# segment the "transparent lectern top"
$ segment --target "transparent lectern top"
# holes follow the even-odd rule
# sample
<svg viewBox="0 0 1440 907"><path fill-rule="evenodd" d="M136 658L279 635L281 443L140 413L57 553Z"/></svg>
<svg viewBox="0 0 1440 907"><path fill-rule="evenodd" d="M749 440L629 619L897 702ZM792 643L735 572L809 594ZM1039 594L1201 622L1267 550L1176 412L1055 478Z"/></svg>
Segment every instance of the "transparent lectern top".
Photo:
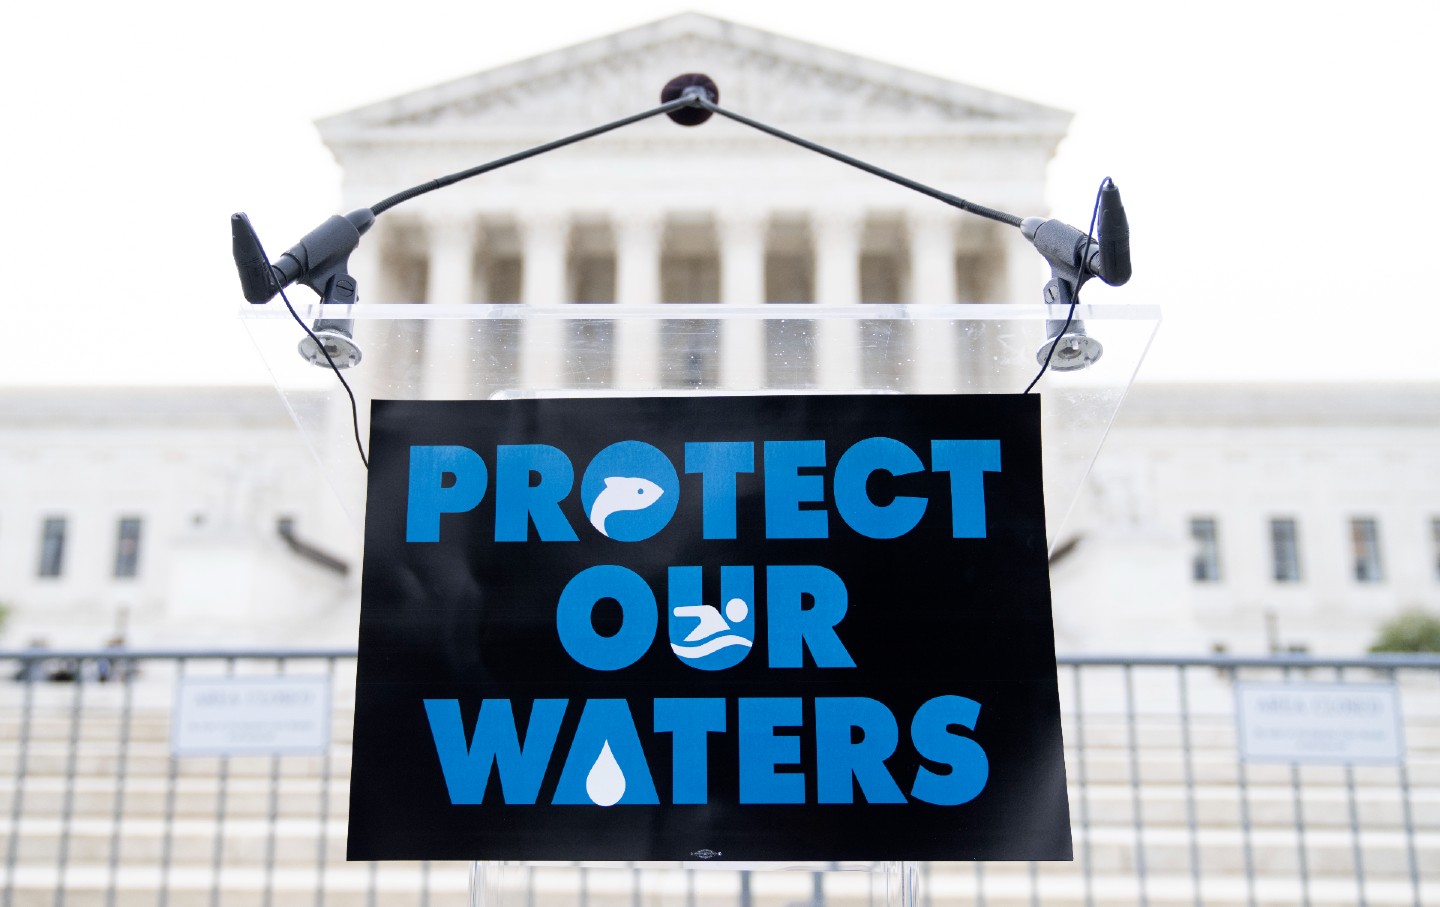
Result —
<svg viewBox="0 0 1440 907"><path fill-rule="evenodd" d="M1022 392L1040 370L1036 352L1066 319L1067 306L977 304L816 306L624 305L325 305L297 305L302 320L349 321L363 358L344 372L359 405L361 436L368 441L369 402L376 399L495 399L546 396L754 395L784 393L934 394ZM1042 397L1047 532L1053 544L1160 321L1156 306L1079 306L1073 318L1104 349L1100 358L1084 370L1047 372L1034 387ZM297 424L357 527L363 525L366 473L354 445L346 393L329 368L315 368L298 352L305 335L279 301L245 307L240 314Z"/></svg>

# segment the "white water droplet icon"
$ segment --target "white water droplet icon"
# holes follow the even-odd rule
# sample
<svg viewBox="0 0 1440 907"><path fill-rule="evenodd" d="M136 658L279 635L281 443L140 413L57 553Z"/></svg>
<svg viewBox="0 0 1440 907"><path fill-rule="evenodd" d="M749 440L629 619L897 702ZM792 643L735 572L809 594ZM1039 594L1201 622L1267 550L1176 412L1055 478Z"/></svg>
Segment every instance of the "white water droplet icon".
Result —
<svg viewBox="0 0 1440 907"><path fill-rule="evenodd" d="M598 805L607 807L616 804L623 796L626 789L626 779L612 752L607 740L587 776L586 783L586 791L591 800Z"/></svg>

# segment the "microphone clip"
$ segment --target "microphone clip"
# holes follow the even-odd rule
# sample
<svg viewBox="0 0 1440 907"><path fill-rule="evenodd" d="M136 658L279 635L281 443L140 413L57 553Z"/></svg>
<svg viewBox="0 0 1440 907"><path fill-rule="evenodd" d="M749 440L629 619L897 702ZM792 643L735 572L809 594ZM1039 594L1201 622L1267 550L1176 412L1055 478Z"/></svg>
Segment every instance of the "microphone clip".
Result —
<svg viewBox="0 0 1440 907"><path fill-rule="evenodd" d="M1056 219L1025 218L1019 228L1051 266L1051 278L1043 288L1043 303L1050 305L1073 305L1084 282L1094 275L1110 286L1121 286L1131 277L1128 223L1117 187L1106 177L1097 200L1098 236L1093 239L1086 233ZM1082 322L1068 316L1063 320L1051 320L1046 323L1047 341L1037 350L1036 359L1042 365L1058 371L1071 371L1087 368L1102 357L1103 345L1087 333Z"/></svg>
<svg viewBox="0 0 1440 907"><path fill-rule="evenodd" d="M352 304L357 301L357 283L348 273L348 258L358 245L361 237L375 221L374 214L369 208L362 208L343 216L335 215L310 232L272 264L266 258L258 238L245 213L232 214L232 250L245 297L251 304L265 304L284 287L294 283L309 287L320 297L322 303Z"/></svg>
<svg viewBox="0 0 1440 907"><path fill-rule="evenodd" d="M358 300L356 280L348 273L348 258L375 219L371 209L363 208L344 216L332 216L288 250L273 264L268 261L255 231L244 212L232 215L232 250L245 297L252 304L266 304L286 286L296 282L308 287L318 295L322 304L355 304ZM341 369L352 367L361 361L361 349L353 340L353 320L320 318L299 345L300 355L313 365Z"/></svg>
<svg viewBox="0 0 1440 907"><path fill-rule="evenodd" d="M1021 232L1036 248L1051 267L1052 279L1045 285L1043 301L1047 304L1069 304L1075 300L1082 284L1094 275L1108 285L1119 286L1130 280L1129 226L1117 187L1107 178L1102 186L1097 203L1098 234L1093 240L1085 233L1057 219L1027 218L1020 223Z"/></svg>

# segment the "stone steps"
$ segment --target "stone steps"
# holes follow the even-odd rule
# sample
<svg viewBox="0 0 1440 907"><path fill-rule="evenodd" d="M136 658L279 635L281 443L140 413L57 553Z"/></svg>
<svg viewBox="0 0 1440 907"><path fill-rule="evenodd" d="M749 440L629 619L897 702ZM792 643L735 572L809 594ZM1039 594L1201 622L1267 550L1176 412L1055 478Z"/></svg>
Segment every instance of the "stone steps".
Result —
<svg viewBox="0 0 1440 907"><path fill-rule="evenodd" d="M227 758L192 756L172 760L166 743L131 747L123 755L111 744L83 744L72 757L65 740L55 741L32 741L23 759L24 775L114 777L123 769L126 777L168 777L172 771L179 777L215 777L221 772L232 779L270 776L277 770L287 777L347 776L350 771L348 744L336 744L329 756L239 756ZM1242 772L1233 749L1192 753L1188 760L1179 752L1142 752L1136 760L1122 750L1087 749L1085 753L1066 752L1066 768L1072 786L1084 779L1088 783L1129 783L1134 774L1147 785L1182 785L1187 777L1199 785L1236 785ZM1355 766L1347 773L1343 766L1301 766L1301 782L1345 786L1347 774L1356 787L1394 788L1398 773L1396 766ZM1419 788L1440 785L1440 750L1411 749L1404 764L1408 783ZM1247 786L1289 785L1292 772L1287 764L1250 763L1243 767ZM14 779L23 767L11 741L0 741L0 780Z"/></svg>
<svg viewBox="0 0 1440 907"><path fill-rule="evenodd" d="M222 792L219 776L165 778L128 776L123 782L121 806L127 819L214 816L222 804L227 818L264 819L274 810L281 819L316 819L322 807L330 818L344 819L348 808L348 778L336 775L323 784L320 778L281 777L227 777ZM1352 806L1359 823L1366 828L1401 828L1406 819L1404 806L1396 789L1358 786L1352 791L1342 787L1305 782L1297 795L1286 778L1282 783L1250 784L1243 807L1254 827L1291 827L1298 807L1308 828L1349 828ZM1138 791L1139 816L1146 826L1189 826L1191 809L1198 826L1238 826L1243 815L1239 791L1231 785L1185 785L1146 783ZM109 820L116 808L117 780L112 777L29 776L25 779L22 816L43 818L63 814L68 800L71 817ZM1138 792L1128 784L1088 783L1082 788L1072 783L1070 794L1072 822L1129 827L1134 819ZM1424 787L1410 791L1410 821L1417 829L1440 829L1440 788ZM14 779L0 779L0 818L13 814Z"/></svg>
<svg viewBox="0 0 1440 907"><path fill-rule="evenodd" d="M368 907L465 903L469 864L351 864L344 861L348 796L350 716L337 710L329 756L171 759L167 699L133 711L122 727L119 688L86 689L81 722L73 721L73 690L45 688L26 725L22 811L13 824L22 722L12 700L0 709L0 888L9 890L11 907L56 907L63 850L63 907L212 907L314 907L323 880L323 907ZM1261 905L1302 901L1295 771L1284 765L1244 765L1244 808L1252 828L1244 832L1233 724L1228 715L1193 715L1188 753L1174 715L1141 713L1134 719L1085 711L1082 738L1067 714L1067 765L1077 861L1068 864L938 863L929 866L925 891L937 905L983 902L988 907L1031 907L1037 895L1047 907L1138 902L1142 864L1148 905L1194 907L1196 854L1205 905L1248 904L1247 864ZM1309 902L1316 905L1357 903L1355 850L1360 849L1368 904L1412 904L1411 849L1422 878L1440 880L1440 718L1440 697L1430 696L1428 712L1407 692L1407 774L1414 839L1407 838L1397 768L1305 766L1298 770ZM597 867L586 870L587 907L736 904L739 881L735 872L643 869L638 882L632 869ZM580 875L574 867L544 865L505 872L499 907L576 907ZM750 877L754 907L809 907L814 889L810 872L766 873ZM874 875L830 872L824 877L826 903L844 907L885 903ZM13 834L17 834L14 879L3 873ZM1440 903L1440 889L1427 884L1421 902ZM123 819L117 831L114 820L117 792L122 795ZM218 838L220 900L213 902ZM1134 827L1137 773L1140 831ZM1357 836L1351 829L1353 810L1362 828Z"/></svg>
<svg viewBox="0 0 1440 907"><path fill-rule="evenodd" d="M33 818L21 821L16 857L21 865L57 865L62 851L69 862L105 864L116 854L124 865L158 864L168 858L173 865L211 867L218 856L224 868L312 867L319 863L323 849L325 863L344 867L345 821L227 819L223 824L201 818L170 821L126 819L118 836L112 822L91 819L63 820ZM1188 872L1195 855L1206 872L1243 873L1247 864L1264 874L1295 874L1300 869L1300 839L1294 828L1258 828L1245 832L1236 828L1145 828L1137 834L1134 828L1117 826L1076 833L1076 859L1100 873L1135 873L1142 863L1149 872ZM1422 875L1440 876L1440 831L1417 832L1412 838L1400 830L1307 829L1303 837L1308 873L1318 878L1349 878L1354 872L1354 852L1359 847L1365 876L1373 879L1408 877L1412 848ZM8 853L11 825L0 821L0 854Z"/></svg>
<svg viewBox="0 0 1440 907"><path fill-rule="evenodd" d="M323 875L314 868L223 869L218 877L219 901L225 907L304 907L316 904L316 893L322 882L326 907L361 907L368 904L372 888L385 905L419 903L422 891L445 904L458 905L468 902L469 864L435 863L426 868L418 864L388 864L372 868L370 864L345 864L325 867ZM70 907L101 907L113 888L116 907L155 907L162 896L169 907L210 907L217 877L207 867L173 865L168 871L159 866L122 865L113 871L104 864L71 864L63 871L64 903ZM15 874L13 901L14 907L54 907L63 874L55 867L20 866Z"/></svg>
<svg viewBox="0 0 1440 907"><path fill-rule="evenodd" d="M167 906L207 907L216 901L224 907L313 907L322 877L315 869L225 870L217 882L210 872L180 866L163 873L159 868L123 866L112 874L108 866L72 865L64 872L64 903L70 907L101 907L113 887L116 907L154 907L163 887ZM988 864L978 873L968 864L934 864L918 889L918 904L970 904L982 901L989 907L1022 907L1038 900L1053 907L1082 907L1091 896L1096 903L1137 904L1143 884L1135 877L1096 873L1087 880L1067 865ZM371 902L387 905L468 903L469 865L437 862L426 867L415 864L357 864L323 871L324 904L330 907L360 907ZM583 874L586 907L621 907L693 904L697 907L718 907L737 904L740 882L736 873L723 870L681 871L591 867ZM572 907L580 902L581 871L573 868L538 867L534 873L510 872L491 891L499 894L498 906ZM1259 878L1252 883L1261 904L1300 904L1303 895L1314 905L1358 903L1357 883L1314 880L1304 890L1299 880ZM753 907L811 907L815 880L809 872L752 872L749 889ZM824 904L845 907L883 903L883 879L863 873L827 873L823 883ZM1158 907L1188 907L1195 903L1196 880L1192 875L1158 872L1147 875L1143 883L1146 903ZM52 907L61 876L57 871L22 868L16 875L13 904L17 907ZM1198 882L1205 904L1220 907L1246 905L1250 884L1243 875L1205 874ZM1414 904L1414 891L1409 880L1367 880L1363 886L1368 905ZM1440 885L1422 883L1419 902L1431 904L1440 893Z"/></svg>

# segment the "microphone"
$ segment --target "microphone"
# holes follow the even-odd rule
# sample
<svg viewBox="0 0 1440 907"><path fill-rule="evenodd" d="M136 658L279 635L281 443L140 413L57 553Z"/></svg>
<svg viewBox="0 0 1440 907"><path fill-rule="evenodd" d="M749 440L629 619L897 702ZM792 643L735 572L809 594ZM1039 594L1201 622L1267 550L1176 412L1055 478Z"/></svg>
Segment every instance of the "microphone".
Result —
<svg viewBox="0 0 1440 907"><path fill-rule="evenodd" d="M289 249L273 264L266 259L257 235L244 212L232 215L232 251L245 298L252 304L265 304L284 287L296 281L320 294L322 303L355 303L355 282L347 274L348 258L358 245L361 237L376 220L371 209L362 208L343 216L332 216Z"/></svg>
<svg viewBox="0 0 1440 907"><path fill-rule="evenodd" d="M1089 277L1096 276L1110 286L1120 286L1131 278L1131 267L1128 222L1118 189L1108 177L1102 184L1097 202L1096 221L1097 237L1092 239L1085 233L1057 219L1027 218L1020 223L1021 234L1033 244L1051 267L1052 277L1043 290L1046 304L1074 304L1080 287ZM1046 322L1046 339L1035 355L1042 367L1057 371L1072 371L1088 368L1103 356L1103 344L1086 332L1083 322L1068 318L1064 321L1050 320Z"/></svg>
<svg viewBox="0 0 1440 907"><path fill-rule="evenodd" d="M357 247L361 237L375 221L372 209L362 208L343 216L332 216L284 253L276 263L270 264L246 213L232 214L232 252L245 298L252 304L265 304L286 286L298 282L314 290L325 304L351 304L357 301L356 282L348 273L348 257ZM353 337L353 321L349 319L332 319L321 316L298 345L299 354L307 361L319 367L349 368L359 364L363 353Z"/></svg>
<svg viewBox="0 0 1440 907"><path fill-rule="evenodd" d="M1025 218L1020 225L1021 232L1037 249L1050 265L1056 278L1069 282L1072 294L1089 276L1096 276L1110 286L1121 286L1131 278L1131 266L1128 222L1117 187L1108 178L1100 193L1097 236L1093 241L1083 232L1057 219ZM1068 299L1046 299L1052 303L1064 303Z"/></svg>
<svg viewBox="0 0 1440 907"><path fill-rule="evenodd" d="M1101 190L1097 241L1100 246L1099 267L1102 280L1111 286L1119 286L1127 282L1131 275L1131 266L1128 222L1118 189L1108 178Z"/></svg>
<svg viewBox="0 0 1440 907"><path fill-rule="evenodd" d="M251 304L262 304L274 297L280 288L272 267L264 253L258 237L246 214L242 212L231 216L232 242L232 254L238 271L244 297Z"/></svg>

